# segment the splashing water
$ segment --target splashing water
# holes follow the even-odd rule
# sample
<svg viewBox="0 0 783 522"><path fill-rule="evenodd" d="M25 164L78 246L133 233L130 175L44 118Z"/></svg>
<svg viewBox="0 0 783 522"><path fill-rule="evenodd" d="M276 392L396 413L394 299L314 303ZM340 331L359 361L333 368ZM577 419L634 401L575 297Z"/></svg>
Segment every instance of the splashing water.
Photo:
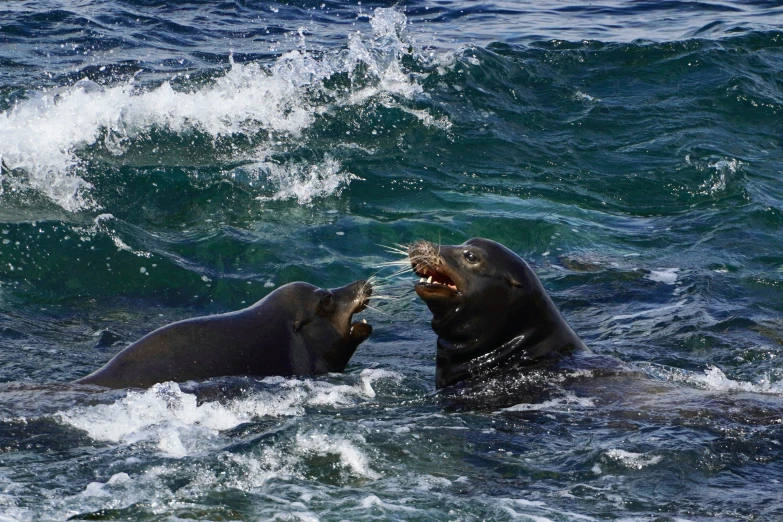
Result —
<svg viewBox="0 0 783 522"><path fill-rule="evenodd" d="M350 35L348 49L317 54L306 50L291 50L267 66L257 63L238 64L229 56L230 67L224 74L202 85L193 83L176 86L169 80L154 88L139 84L140 72L124 84L104 87L86 78L64 87L29 93L28 98L0 114L0 142L7 167L20 172L14 190L38 190L67 211L76 211L100 206L89 195L94 185L86 180L93 168L86 151L102 151L119 158L158 131L185 138L185 144L170 161L186 162L197 142L187 136L208 136L218 162L249 163L254 177L265 177L277 190L272 199L294 198L303 205L317 198L335 194L358 177L343 170L339 162L326 153L321 160L307 164L275 161L269 157L296 147L317 118L329 118L330 112L346 106L361 105L380 95L387 106L396 104L390 97L410 98L422 88L402 70L401 59L407 53L401 35L406 20L403 14L393 9L378 8L370 23L376 35L367 41L357 34ZM335 88L324 83L345 73L362 85L359 90ZM261 142L245 151L237 150L238 143Z"/></svg>

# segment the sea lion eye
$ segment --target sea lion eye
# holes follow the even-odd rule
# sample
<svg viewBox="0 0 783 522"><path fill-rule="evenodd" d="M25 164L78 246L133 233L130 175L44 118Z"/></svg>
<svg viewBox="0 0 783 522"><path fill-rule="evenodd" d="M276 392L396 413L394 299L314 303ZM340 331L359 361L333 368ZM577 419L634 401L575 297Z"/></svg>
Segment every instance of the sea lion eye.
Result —
<svg viewBox="0 0 783 522"><path fill-rule="evenodd" d="M332 294L326 294L320 299L320 303L321 308L326 309L327 309L332 306L333 302L333 298Z"/></svg>
<svg viewBox="0 0 783 522"><path fill-rule="evenodd" d="M467 261L472 264L478 263L479 261L478 257L471 251L466 249L463 253L464 256Z"/></svg>

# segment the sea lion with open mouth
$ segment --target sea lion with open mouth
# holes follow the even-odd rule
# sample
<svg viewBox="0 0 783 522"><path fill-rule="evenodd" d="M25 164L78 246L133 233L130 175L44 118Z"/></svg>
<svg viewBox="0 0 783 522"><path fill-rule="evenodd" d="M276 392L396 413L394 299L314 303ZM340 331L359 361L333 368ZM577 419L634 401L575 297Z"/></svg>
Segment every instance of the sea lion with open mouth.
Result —
<svg viewBox="0 0 783 522"><path fill-rule="evenodd" d="M562 355L587 348L561 315L530 266L514 252L491 240L474 238L459 246L436 246L426 241L417 241L409 247L409 256L414 272L421 278L414 289L433 313L432 328L437 335L436 386L442 388L474 376L500 368L540 367L557 361Z"/></svg>
<svg viewBox="0 0 783 522"><path fill-rule="evenodd" d="M183 320L159 328L121 351L103 367L75 382L81 384L93 384L114 388L138 387L145 388L161 382L199 380L220 376L248 375L253 376L302 376L344 371L351 357L359 345L371 335L372 327L365 321L351 323L352 315L365 309L372 291L370 282L359 281L329 291L300 281L284 285L250 307L236 312Z"/></svg>

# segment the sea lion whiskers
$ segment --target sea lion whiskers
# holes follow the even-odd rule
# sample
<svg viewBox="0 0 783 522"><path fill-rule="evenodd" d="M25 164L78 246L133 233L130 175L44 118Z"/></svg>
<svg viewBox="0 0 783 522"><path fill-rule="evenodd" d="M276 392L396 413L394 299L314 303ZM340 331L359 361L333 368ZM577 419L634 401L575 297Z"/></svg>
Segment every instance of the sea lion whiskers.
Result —
<svg viewBox="0 0 783 522"><path fill-rule="evenodd" d="M378 308L372 306L368 304L365 304L364 307L369 309L382 314L386 315L390 315L389 313L382 310Z"/></svg>
<svg viewBox="0 0 783 522"><path fill-rule="evenodd" d="M387 251L387 252L404 256L402 259L381 262L375 265L379 270L374 274L374 276L384 269L389 267L398 268L397 270L392 273L382 277L383 280L388 280L399 275L404 274L413 270L408 257L409 253L410 245L396 243L392 245L385 245L377 244L382 248Z"/></svg>
<svg viewBox="0 0 783 522"><path fill-rule="evenodd" d="M368 300L374 301L378 300L383 301L392 301L401 299L405 297L405 295L398 295L379 293L379 291L383 291L391 286L390 284L377 284L374 279L373 284L374 292L368 298Z"/></svg>
<svg viewBox="0 0 783 522"><path fill-rule="evenodd" d="M409 260L412 270L420 277L422 282L440 284L448 287L455 291L458 291L457 285L444 267L443 259L440 253L440 245L435 249L432 243L425 241L417 241L411 245L409 253Z"/></svg>
<svg viewBox="0 0 783 522"><path fill-rule="evenodd" d="M415 269L417 265L423 264L427 266L432 266L434 267L441 264L440 245L435 249L431 243L424 241L418 241L411 244L407 253L409 258L409 262Z"/></svg>
<svg viewBox="0 0 783 522"><path fill-rule="evenodd" d="M397 244L396 243L391 246L388 245L376 244L385 250L390 253L394 253L407 256L408 249L409 247L405 245Z"/></svg>
<svg viewBox="0 0 783 522"><path fill-rule="evenodd" d="M400 255L404 255L404 251L400 249L395 248L385 247L384 249L386 253L388 253Z"/></svg>
<svg viewBox="0 0 783 522"><path fill-rule="evenodd" d="M407 266L410 264L407 258L403 259L394 261L387 261L376 264L375 267L385 268L395 266Z"/></svg>
<svg viewBox="0 0 783 522"><path fill-rule="evenodd" d="M413 271L413 268L408 264L410 263L406 263L403 267L388 275L383 277L384 280L387 280L398 275Z"/></svg>
<svg viewBox="0 0 783 522"><path fill-rule="evenodd" d="M377 276L378 272L373 273L375 274L370 275L367 279L363 281L362 285L360 287L360 293L364 293L368 288L376 288Z"/></svg>
<svg viewBox="0 0 783 522"><path fill-rule="evenodd" d="M364 295L365 286L371 286L372 290L365 298L366 301L373 300L390 300L399 298L402 296L397 296L381 294L377 293L391 285L379 283L377 282L386 278L377 277L378 271L376 273L372 275L365 281L365 285L360 289L360 293Z"/></svg>
<svg viewBox="0 0 783 522"><path fill-rule="evenodd" d="M374 273L365 281L365 285L371 287L375 292L384 288L389 285L381 282L381 281L385 281L388 277L382 277L378 276L382 268ZM364 290L364 288L361 289Z"/></svg>
<svg viewBox="0 0 783 522"><path fill-rule="evenodd" d="M384 289L388 288L389 284L380 284L374 283L373 286L373 290L372 294L368 296L369 299L373 299L378 297L380 295L385 295L383 294L379 294L379 292L384 290Z"/></svg>
<svg viewBox="0 0 783 522"><path fill-rule="evenodd" d="M406 296L382 295L372 295L370 299L374 300L378 299L383 300L398 300L403 298Z"/></svg>

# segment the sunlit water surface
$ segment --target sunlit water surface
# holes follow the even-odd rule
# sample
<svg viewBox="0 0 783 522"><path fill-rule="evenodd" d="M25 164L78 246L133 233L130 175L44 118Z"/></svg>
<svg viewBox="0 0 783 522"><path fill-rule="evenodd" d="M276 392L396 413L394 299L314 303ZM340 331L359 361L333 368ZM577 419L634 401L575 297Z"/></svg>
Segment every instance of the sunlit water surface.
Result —
<svg viewBox="0 0 783 522"><path fill-rule="evenodd" d="M783 9L779 2L353 2L5 2L0 9L0 520L491 520L780 520L783 516L783 75ZM530 261L562 312L595 355L614 359L625 370L608 373L577 359L568 371L509 375L456 395L434 393L434 340L427 309L412 293L413 277L382 265L401 258L386 248L421 238L453 245L475 235L500 241ZM225 378L203 383L165 383L148 390L106 390L69 385L142 335L174 320L243 308L291 280L336 287L380 271L373 308L362 314L375 326L344 374L308 378Z"/></svg>

